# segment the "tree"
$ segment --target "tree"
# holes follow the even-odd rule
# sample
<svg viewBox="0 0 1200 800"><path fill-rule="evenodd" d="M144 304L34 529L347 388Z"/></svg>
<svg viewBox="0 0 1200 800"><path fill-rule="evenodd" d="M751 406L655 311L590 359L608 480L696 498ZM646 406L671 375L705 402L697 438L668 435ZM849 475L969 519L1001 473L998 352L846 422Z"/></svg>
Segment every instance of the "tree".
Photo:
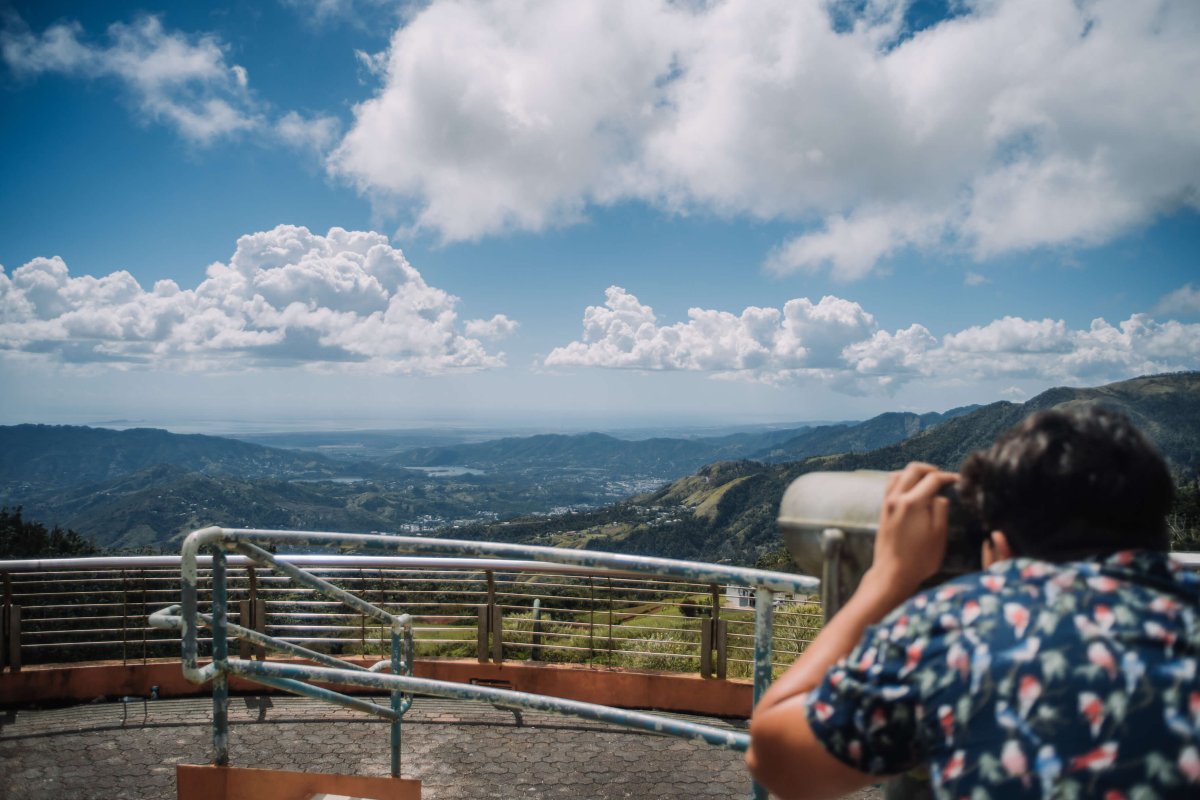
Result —
<svg viewBox="0 0 1200 800"><path fill-rule="evenodd" d="M48 530L43 523L23 520L22 508L18 507L10 511L7 507L0 508L0 559L72 556L94 554L97 550L93 544L71 529L64 530L58 526Z"/></svg>
<svg viewBox="0 0 1200 800"><path fill-rule="evenodd" d="M1179 551L1193 551L1200 550L1200 479L1193 479L1189 482L1184 482L1176 487L1176 496L1171 510L1167 517L1172 549Z"/></svg>

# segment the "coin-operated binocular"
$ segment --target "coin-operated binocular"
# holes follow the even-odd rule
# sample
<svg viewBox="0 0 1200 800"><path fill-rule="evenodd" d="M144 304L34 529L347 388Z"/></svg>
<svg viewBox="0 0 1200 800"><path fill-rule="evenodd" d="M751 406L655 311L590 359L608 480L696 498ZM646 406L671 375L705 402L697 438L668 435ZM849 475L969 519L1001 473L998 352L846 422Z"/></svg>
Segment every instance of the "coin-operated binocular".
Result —
<svg viewBox="0 0 1200 800"><path fill-rule="evenodd" d="M872 562L875 537L889 472L860 470L849 472L814 472L800 476L791 483L782 499L778 522L784 542L791 556L805 573L821 577L821 599L826 621L849 599ZM933 585L955 575L980 570L980 547L984 537L981 524L972 518L958 501L954 485L942 492L950 501L950 520L947 550L941 572L927 583Z"/></svg>

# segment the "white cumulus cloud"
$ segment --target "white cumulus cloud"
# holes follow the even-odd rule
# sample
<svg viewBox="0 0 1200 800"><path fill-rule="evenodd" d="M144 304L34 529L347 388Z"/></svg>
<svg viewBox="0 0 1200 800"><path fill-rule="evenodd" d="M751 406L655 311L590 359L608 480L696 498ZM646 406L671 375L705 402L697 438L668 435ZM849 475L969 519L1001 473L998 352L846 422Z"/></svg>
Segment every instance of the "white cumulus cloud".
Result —
<svg viewBox="0 0 1200 800"><path fill-rule="evenodd" d="M170 280L160 280L148 292L126 271L100 276L72 276L61 258L36 258L8 274L0 267L0 352L77 363L104 362L126 367L142 365L224 370L293 365L342 365L375 372L426 373L499 367L504 355L489 353L478 336L498 337L517 326L503 315L459 325L456 312L457 298L425 282L419 272L381 234L332 228L324 237L301 227L283 226L241 237L229 263L212 263L200 285L186 290Z"/></svg>
<svg viewBox="0 0 1200 800"><path fill-rule="evenodd" d="M892 332L879 327L873 315L852 301L828 295L815 304L805 297L788 301L782 309L750 307L739 313L710 309L690 308L687 322L661 324L653 310L623 288L609 287L604 305L585 309L582 338L552 350L544 360L545 366L707 371L715 377L771 382L820 381L848 393L891 391L910 381L958 382L1009 377L1091 382L1122 379L1141 374L1200 367L1200 325L1170 320L1158 321L1145 314L1136 314L1115 326L1098 318L1086 329L1074 329L1062 320L1031 320L1010 316L937 337L920 322Z"/></svg>
<svg viewBox="0 0 1200 800"><path fill-rule="evenodd" d="M660 327L653 310L621 287L608 288L604 306L589 306L584 313L582 339L553 350L544 360L546 366L588 366L659 370L737 371L752 377L767 378L799 368L821 368L841 363L841 349L874 331L876 321L856 303L827 295L815 304L805 298L789 301L782 309L750 307L738 314L696 307L688 310L689 321Z"/></svg>
<svg viewBox="0 0 1200 800"><path fill-rule="evenodd" d="M1173 314L1179 316L1200 316L1200 290L1189 283L1163 297L1155 307L1154 312L1162 314Z"/></svg>
<svg viewBox="0 0 1200 800"><path fill-rule="evenodd" d="M146 117L175 127L186 138L200 144L259 125L247 88L247 73L243 67L227 62L225 48L211 35L192 36L165 30L159 18L147 15L130 24L116 23L108 27L106 43L86 42L81 26L72 22L57 23L38 35L13 22L0 33L0 53L8 66L16 75L31 77L48 72L93 78L108 77L122 82Z"/></svg>
<svg viewBox="0 0 1200 800"><path fill-rule="evenodd" d="M326 153L336 144L341 132L341 122L334 117L326 115L307 117L291 110L275 121L275 134L285 143L299 150L307 150L320 155Z"/></svg>
<svg viewBox="0 0 1200 800"><path fill-rule="evenodd" d="M530 0L523 2L432 0L405 20L392 39L377 94L355 107L355 121L329 160L329 169L374 196L415 200L414 224L454 241L516 229L536 231L577 221L593 206L635 200L673 212L699 211L793 222L797 233L766 256L767 267L780 271L831 269L836 278L859 279L900 249L956 247L982 258L1036 247L1098 244L1178 209L1200 207L1200 50L1200 5L1190 1L973 0L955 5L958 14L922 31L907 29L905 0L866 3L751 0L681 3L664 0Z"/></svg>
<svg viewBox="0 0 1200 800"><path fill-rule="evenodd" d="M193 34L165 28L158 16L141 16L128 23L117 22L108 27L104 41L91 41L79 23L72 21L58 22L36 35L16 15L8 15L0 32L0 57L14 75L26 80L50 73L90 79L112 79L119 82L143 119L170 126L191 143L205 145L244 132L257 132L269 142L280 142L323 159L342 136L341 122L328 114L304 115L292 110L282 114L255 98L250 89L247 69L227 59L229 49L215 34Z"/></svg>
<svg viewBox="0 0 1200 800"><path fill-rule="evenodd" d="M496 314L491 319L485 320L481 319L469 320L465 323L465 332L470 336L492 339L498 339L505 338L513 334L519 326L519 322L509 319L505 314Z"/></svg>

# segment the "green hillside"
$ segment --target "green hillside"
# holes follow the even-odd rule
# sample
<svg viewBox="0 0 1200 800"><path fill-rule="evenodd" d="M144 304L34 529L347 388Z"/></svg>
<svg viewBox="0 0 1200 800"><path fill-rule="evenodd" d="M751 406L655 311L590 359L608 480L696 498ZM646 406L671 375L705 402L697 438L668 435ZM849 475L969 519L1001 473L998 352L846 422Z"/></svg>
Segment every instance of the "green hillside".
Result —
<svg viewBox="0 0 1200 800"><path fill-rule="evenodd" d="M815 427L752 457L758 460L773 462L799 461L814 456L844 453L863 453L900 442L943 423L976 410L978 405L950 410L942 414L936 413L917 414L909 412L888 412L861 423L824 426Z"/></svg>
<svg viewBox="0 0 1200 800"><path fill-rule="evenodd" d="M408 453L407 462L481 464L494 457L497 466L486 474L430 476L391 465L331 461L317 454L273 449L215 437L177 435L151 430L124 431L28 425L0 429L0 505L23 506L28 518L75 530L104 549L174 548L180 535L207 524L304 529L399 531L413 524L430 533L440 526L451 535L750 564L779 546L775 520L783 490L796 476L812 470L896 469L915 459L951 468L1034 410L1096 401L1124 410L1159 444L1182 485L1194 486L1200 467L1200 373L1145 377L1095 388L1055 388L1021 404L1002 402L938 415L885 414L862 423L763 434L741 434L712 440L654 439L628 441L602 435L521 437L453 448L427 448ZM701 465L674 480L630 479L642 471L673 478L717 441L717 452L765 451L774 459L787 450L812 454L786 463L766 463L740 456ZM1185 490L1173 524L1186 533L1200 522ZM579 512L647 489L659 488L601 508Z"/></svg>
<svg viewBox="0 0 1200 800"><path fill-rule="evenodd" d="M560 534L586 525L602 530L605 525L621 530L618 537L589 536L581 543L587 548L705 560L726 560L749 565L779 549L776 519L779 501L788 484L801 474L816 470L897 469L912 461L924 461L954 470L970 451L989 445L997 435L1036 410L1096 402L1125 411L1159 446L1183 486L1175 516L1182 533L1200 524L1195 506L1200 447L1200 373L1186 373L1145 377L1096 388L1054 388L1022 404L1000 402L984 406L930 428L902 442L865 453L847 453L815 457L788 464L768 465L747 461L714 463L653 493L591 514L585 519L560 519L557 527L542 520L528 528L514 521L501 532L489 527L477 530L475 535L547 543L571 542Z"/></svg>
<svg viewBox="0 0 1200 800"><path fill-rule="evenodd" d="M21 502L28 517L76 530L102 548L118 550L139 549L177 549L177 542L190 531L207 525L337 531L395 531L407 524L419 524L424 531L459 520L493 519L538 511L561 499L581 501L566 485L552 489L522 481L475 476L452 480L413 479L381 481L299 481L272 479L244 479L222 475L209 475L169 465L161 465L111 481L43 492Z"/></svg>
<svg viewBox="0 0 1200 800"><path fill-rule="evenodd" d="M43 489L74 486L109 480L160 465L172 465L203 473L245 477L330 477L345 474L346 466L317 455L270 448L215 436L174 434L163 430L143 428L120 431L79 426L26 425L0 426L0 489L24 485Z"/></svg>

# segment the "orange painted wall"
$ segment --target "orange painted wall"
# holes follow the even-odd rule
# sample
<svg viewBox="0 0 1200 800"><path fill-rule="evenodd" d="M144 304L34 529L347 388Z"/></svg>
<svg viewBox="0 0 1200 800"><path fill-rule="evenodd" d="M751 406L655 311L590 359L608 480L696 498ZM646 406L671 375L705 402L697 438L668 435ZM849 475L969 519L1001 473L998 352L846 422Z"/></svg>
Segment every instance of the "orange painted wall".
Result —
<svg viewBox="0 0 1200 800"><path fill-rule="evenodd" d="M627 708L652 709L731 717L749 717L752 703L752 685L741 681L707 679L691 675L521 662L495 664L466 659L426 659L415 662L415 673L421 677L463 683L478 682L521 691ZM178 661L160 661L143 664L100 663L31 667L15 673L0 672L0 706L58 702L86 702L99 697L149 696L151 686L158 686L160 698L208 695L209 686L196 686L184 680ZM231 691L258 694L270 693L262 687L235 677L231 681Z"/></svg>

